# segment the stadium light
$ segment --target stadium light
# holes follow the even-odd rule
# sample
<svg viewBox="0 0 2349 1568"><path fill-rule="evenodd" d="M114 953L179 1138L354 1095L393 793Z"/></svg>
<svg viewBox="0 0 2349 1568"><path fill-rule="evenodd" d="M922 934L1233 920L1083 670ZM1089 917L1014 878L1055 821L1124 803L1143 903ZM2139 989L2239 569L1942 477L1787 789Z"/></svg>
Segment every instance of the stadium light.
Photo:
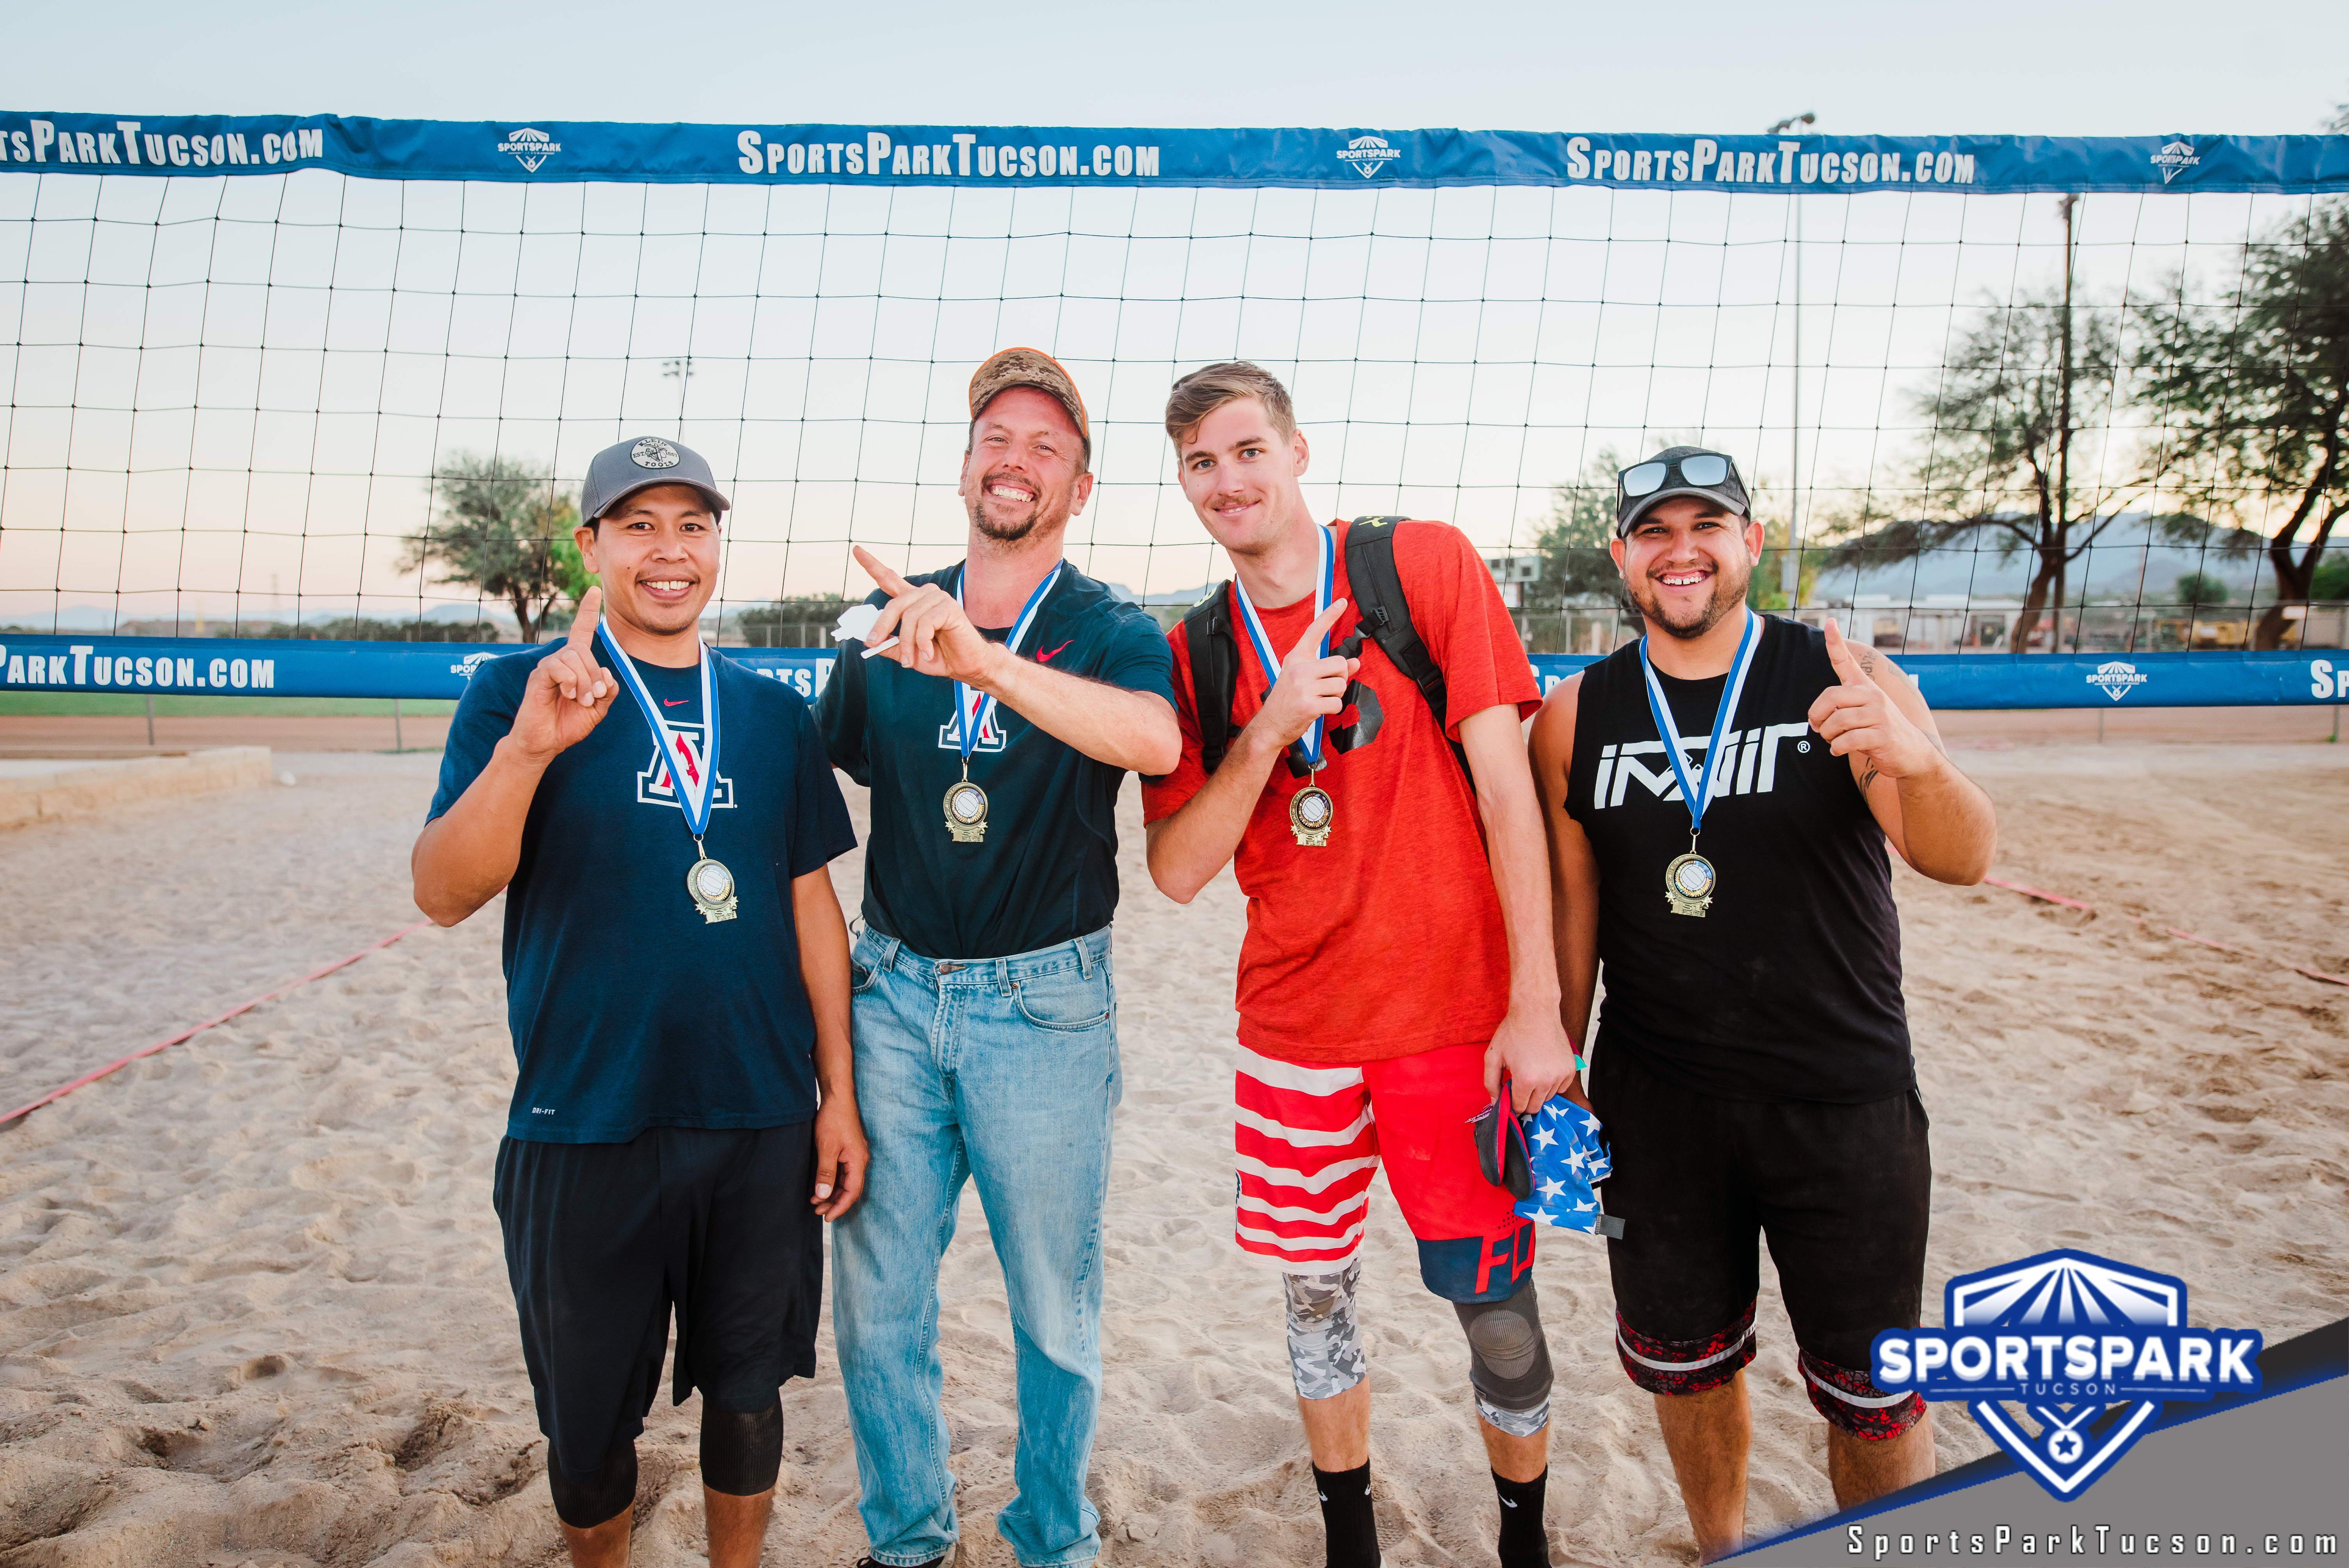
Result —
<svg viewBox="0 0 2349 1568"><path fill-rule="evenodd" d="M1800 532L1799 515L1800 488L1800 377L1802 304L1801 283L1801 203L1798 197L1794 201L1794 279L1793 412L1790 418L1791 467L1789 491L1789 542L1781 565L1781 590L1787 599L1789 609L1798 609ZM1782 135L1797 126L1809 127L1816 124L1816 113L1809 111L1775 121L1764 134Z"/></svg>

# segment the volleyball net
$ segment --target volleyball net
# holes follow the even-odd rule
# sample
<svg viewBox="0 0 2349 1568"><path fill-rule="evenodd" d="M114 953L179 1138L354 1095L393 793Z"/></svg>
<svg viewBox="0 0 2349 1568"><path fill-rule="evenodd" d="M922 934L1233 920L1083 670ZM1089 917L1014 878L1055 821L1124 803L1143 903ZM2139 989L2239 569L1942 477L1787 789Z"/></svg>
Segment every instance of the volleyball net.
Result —
<svg viewBox="0 0 2349 1568"><path fill-rule="evenodd" d="M1935 139L1279 129L1192 130L450 122L0 114L0 376L7 388L0 492L0 670L5 688L452 696L481 658L563 626L585 580L568 536L587 459L623 436L670 435L707 455L733 500L708 635L812 691L839 604L868 592L852 542L909 571L958 558L968 377L996 348L1030 344L1068 365L1094 412L1096 491L1069 531L1069 559L1171 619L1227 570L1175 486L1162 406L1175 375L1217 358L1252 358L1288 381L1313 453L1306 492L1320 512L1444 518L1475 540L1548 676L1637 634L1607 555L1615 469L1682 439L1735 457L1769 540L1752 600L1899 653L1950 707L2317 702L2345 696L2349 487L2341 399L2349 304L2349 138Z"/></svg>

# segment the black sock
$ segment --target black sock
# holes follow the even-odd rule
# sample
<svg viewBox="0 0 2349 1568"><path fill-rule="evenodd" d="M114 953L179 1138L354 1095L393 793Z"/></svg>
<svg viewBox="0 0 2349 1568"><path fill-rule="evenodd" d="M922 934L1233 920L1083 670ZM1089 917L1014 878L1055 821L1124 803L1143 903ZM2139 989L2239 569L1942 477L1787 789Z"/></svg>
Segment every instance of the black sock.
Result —
<svg viewBox="0 0 2349 1568"><path fill-rule="evenodd" d="M1497 1551L1502 1568L1549 1568L1543 1516L1547 1478L1547 1470L1531 1481L1511 1481L1495 1472L1493 1478L1501 1506L1501 1527Z"/></svg>
<svg viewBox="0 0 2349 1568"><path fill-rule="evenodd" d="M1320 1502L1327 1541L1327 1568L1380 1568L1381 1562L1371 1491L1369 1463L1346 1471L1325 1471L1315 1466L1313 1473Z"/></svg>

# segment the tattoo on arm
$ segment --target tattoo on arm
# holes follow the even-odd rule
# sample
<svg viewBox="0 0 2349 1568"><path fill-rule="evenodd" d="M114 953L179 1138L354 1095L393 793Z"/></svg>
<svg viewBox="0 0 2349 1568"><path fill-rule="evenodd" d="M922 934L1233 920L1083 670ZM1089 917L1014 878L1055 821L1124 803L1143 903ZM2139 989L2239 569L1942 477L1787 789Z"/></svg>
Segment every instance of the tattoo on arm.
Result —
<svg viewBox="0 0 2349 1568"><path fill-rule="evenodd" d="M1878 660L1878 655L1868 647L1862 646L1853 649L1855 657L1864 672L1873 677Z"/></svg>
<svg viewBox="0 0 2349 1568"><path fill-rule="evenodd" d="M1864 794L1879 777L1879 769L1875 759L1870 758L1859 781L1859 785Z"/></svg>

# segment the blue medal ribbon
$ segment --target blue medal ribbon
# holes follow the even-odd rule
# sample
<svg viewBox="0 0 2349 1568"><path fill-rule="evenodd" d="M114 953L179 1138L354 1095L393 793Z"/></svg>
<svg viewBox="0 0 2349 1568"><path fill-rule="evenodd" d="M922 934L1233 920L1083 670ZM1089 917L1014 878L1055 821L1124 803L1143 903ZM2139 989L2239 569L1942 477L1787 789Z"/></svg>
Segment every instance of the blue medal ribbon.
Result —
<svg viewBox="0 0 2349 1568"><path fill-rule="evenodd" d="M698 846L705 835L714 804L719 746L719 714L712 675L713 655L697 641L704 741L698 758L682 735L667 722L630 657L620 648L606 624L599 622L596 634L610 655L611 665L643 713L654 737L690 833Z"/></svg>
<svg viewBox="0 0 2349 1568"><path fill-rule="evenodd" d="M1265 676L1267 700L1279 676L1280 664L1243 583L1236 573L1233 588L1240 616ZM1317 527L1320 545L1313 614L1317 619L1332 603L1335 552L1333 532L1325 527ZM1321 754L1325 717L1317 715L1308 731L1294 744L1309 770L1318 770L1324 765ZM1330 634L1325 628L1316 656L1327 657L1330 648Z"/></svg>
<svg viewBox="0 0 2349 1568"><path fill-rule="evenodd" d="M958 732L957 737L967 778L968 760L997 701L991 694L972 692L963 682L954 682ZM1010 651L1016 655L1037 618L1040 606L1059 578L1065 562L1059 561L1037 586L1026 603L1006 642ZM957 604L965 606L964 591L968 569L968 561L957 573Z"/></svg>
<svg viewBox="0 0 2349 1568"><path fill-rule="evenodd" d="M1684 757L1686 748L1679 734L1655 668L1650 659L1647 635L1640 640L1640 656L1652 717L1690 813L1692 843L1701 831L1702 819L1717 787L1722 770L1713 765L1722 754L1722 743L1733 722L1748 674L1758 648L1762 619L1748 608L1745 627L1723 698L1717 708L1699 779L1693 781Z"/></svg>

